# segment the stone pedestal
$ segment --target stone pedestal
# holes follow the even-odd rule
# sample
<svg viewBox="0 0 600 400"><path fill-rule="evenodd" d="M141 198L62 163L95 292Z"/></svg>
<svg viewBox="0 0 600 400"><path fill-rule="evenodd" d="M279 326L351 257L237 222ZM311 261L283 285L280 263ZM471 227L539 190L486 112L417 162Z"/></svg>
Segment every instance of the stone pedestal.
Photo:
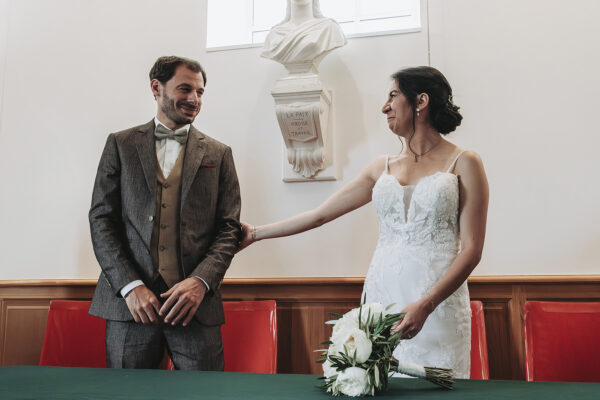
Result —
<svg viewBox="0 0 600 400"><path fill-rule="evenodd" d="M283 164L283 180L287 182L323 180L336 180L337 176L334 162L333 141L333 132L330 114L332 107L332 94L323 87L314 63L293 65L285 65L290 73L287 77L278 80L273 88L271 93L275 101L275 110L285 146Z"/></svg>

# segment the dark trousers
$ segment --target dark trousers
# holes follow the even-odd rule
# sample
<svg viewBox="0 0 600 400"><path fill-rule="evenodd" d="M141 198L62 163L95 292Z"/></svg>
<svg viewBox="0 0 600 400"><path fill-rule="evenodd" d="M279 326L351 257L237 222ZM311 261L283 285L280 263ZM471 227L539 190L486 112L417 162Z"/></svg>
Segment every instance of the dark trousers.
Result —
<svg viewBox="0 0 600 400"><path fill-rule="evenodd" d="M162 360L165 346L176 368L183 370L211 370L222 371L224 367L223 346L221 338L221 326L205 326L199 323L195 318L185 328L181 324L174 326L169 324L149 325L138 324L134 321L115 321L107 320L106 331L106 344L107 366L111 368L126 368L157 369ZM157 283L151 288L161 302L159 295L168 289L160 277Z"/></svg>

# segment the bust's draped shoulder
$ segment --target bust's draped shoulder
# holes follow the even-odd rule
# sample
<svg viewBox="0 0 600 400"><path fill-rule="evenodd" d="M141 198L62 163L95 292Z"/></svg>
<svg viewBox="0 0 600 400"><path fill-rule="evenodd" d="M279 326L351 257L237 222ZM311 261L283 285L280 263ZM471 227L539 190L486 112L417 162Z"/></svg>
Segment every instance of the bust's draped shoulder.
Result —
<svg viewBox="0 0 600 400"><path fill-rule="evenodd" d="M274 26L266 38L261 56L278 62L284 64L309 62L322 55L346 44L346 40L342 30L336 21L329 18L317 18L292 28L288 22Z"/></svg>

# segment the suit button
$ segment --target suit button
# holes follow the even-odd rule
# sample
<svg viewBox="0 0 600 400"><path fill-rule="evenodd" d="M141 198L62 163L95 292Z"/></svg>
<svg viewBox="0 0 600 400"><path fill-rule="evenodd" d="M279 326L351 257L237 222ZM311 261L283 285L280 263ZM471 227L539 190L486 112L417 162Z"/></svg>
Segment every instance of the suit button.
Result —
<svg viewBox="0 0 600 400"><path fill-rule="evenodd" d="M148 216L148 219L151 223L154 219L154 216L150 215L152 216Z"/></svg>
<svg viewBox="0 0 600 400"><path fill-rule="evenodd" d="M166 203L162 203L161 207L164 208L168 207L167 206Z"/></svg>
<svg viewBox="0 0 600 400"><path fill-rule="evenodd" d="M161 245L159 248L160 251L162 251L166 250L166 247Z"/></svg>
<svg viewBox="0 0 600 400"><path fill-rule="evenodd" d="M166 183L162 186L165 188L169 188L170 186L170 184L168 183Z"/></svg>
<svg viewBox="0 0 600 400"><path fill-rule="evenodd" d="M167 227L167 225L163 224L161 224L160 228L162 229L166 229Z"/></svg>

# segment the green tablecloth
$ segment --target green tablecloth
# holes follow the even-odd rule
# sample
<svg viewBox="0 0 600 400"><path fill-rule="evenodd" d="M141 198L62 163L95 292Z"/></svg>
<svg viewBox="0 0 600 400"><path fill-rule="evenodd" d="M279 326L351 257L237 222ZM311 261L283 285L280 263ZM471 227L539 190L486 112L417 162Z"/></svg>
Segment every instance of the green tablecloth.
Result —
<svg viewBox="0 0 600 400"><path fill-rule="evenodd" d="M0 399L52 399L56 400L69 399L77 400L92 399L158 399L162 400L181 399L230 399L240 400L291 399L305 400L310 399L329 399L328 395L314 386L320 384L315 375L267 374L151 370L128 370L19 366L0 368ZM440 389L423 380L394 378L390 382L390 390L377 398L464 400L471 399L540 399L544 400L559 399L600 399L600 383L571 383L507 381L480 381L458 380L453 391Z"/></svg>

